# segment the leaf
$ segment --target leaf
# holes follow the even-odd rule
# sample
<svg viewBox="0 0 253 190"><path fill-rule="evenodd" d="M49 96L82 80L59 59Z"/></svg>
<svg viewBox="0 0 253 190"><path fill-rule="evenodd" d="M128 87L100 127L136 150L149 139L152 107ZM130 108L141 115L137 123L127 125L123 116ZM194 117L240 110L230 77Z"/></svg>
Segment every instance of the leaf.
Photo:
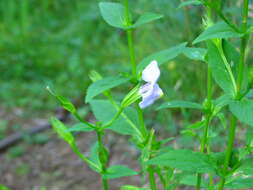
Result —
<svg viewBox="0 0 253 190"><path fill-rule="evenodd" d="M99 147L98 142L95 142L90 148L90 150L89 159L94 163L100 168L102 168L102 165L99 159ZM94 169L93 167L92 169Z"/></svg>
<svg viewBox="0 0 253 190"><path fill-rule="evenodd" d="M60 137L69 144L72 145L73 145L74 141L75 140L73 135L69 132L68 132L67 128L62 122L55 118L51 118L51 123L55 132L60 136L58 137Z"/></svg>
<svg viewBox="0 0 253 190"><path fill-rule="evenodd" d="M253 98L253 89L249 90L249 91L246 95L247 98Z"/></svg>
<svg viewBox="0 0 253 190"><path fill-rule="evenodd" d="M158 156L148 161L148 164L163 166L166 166L179 169L185 171L201 173L205 173L214 172L216 171L214 162L206 155L202 153L198 152L194 152L190 150L182 149L178 149L180 150L170 150L166 153Z"/></svg>
<svg viewBox="0 0 253 190"><path fill-rule="evenodd" d="M249 176L253 176L253 157L247 159L242 161L241 165L237 168L235 172L243 173L245 175Z"/></svg>
<svg viewBox="0 0 253 190"><path fill-rule="evenodd" d="M110 77L104 78L93 83L88 87L87 93L86 95L85 102L89 102L96 96L105 91L120 85L129 81L129 78L127 78L120 76L116 76L114 77Z"/></svg>
<svg viewBox="0 0 253 190"><path fill-rule="evenodd" d="M182 176L182 178L180 180L180 184L191 186L196 186L197 182L197 175L184 175L186 176ZM201 185L201 187L205 187L205 190L207 186L208 188L208 184L206 180L202 180Z"/></svg>
<svg viewBox="0 0 253 190"><path fill-rule="evenodd" d="M229 104L232 100L232 96L230 94L227 94L223 95L214 100L214 104L215 106L213 111L213 115L217 115L220 111L220 110Z"/></svg>
<svg viewBox="0 0 253 190"><path fill-rule="evenodd" d="M183 54L190 59L194 60L198 60L203 61L205 60L205 55L206 57L207 50L203 48L198 48L186 47L185 49L184 47Z"/></svg>
<svg viewBox="0 0 253 190"><path fill-rule="evenodd" d="M222 43L225 56L226 56L228 62L231 66L235 76L238 77L238 71L240 59L240 54L238 50L234 47L232 43L228 42L227 40L223 40L223 43ZM242 91L246 91L247 90L249 81L248 76L248 70L246 66L244 69L242 85L241 89Z"/></svg>
<svg viewBox="0 0 253 190"><path fill-rule="evenodd" d="M253 186L253 178L238 178L240 179L236 179L231 182L230 181L227 185L226 183L225 186L226 188L239 189L248 188L252 188Z"/></svg>
<svg viewBox="0 0 253 190"><path fill-rule="evenodd" d="M203 127L206 121L204 120L200 121L199 121L186 127L188 129L195 130Z"/></svg>
<svg viewBox="0 0 253 190"><path fill-rule="evenodd" d="M182 43L178 45L168 49L160 51L149 56L142 60L140 64L137 67L138 72L141 72L151 61L155 60L157 61L159 65L163 64L168 61L175 58L176 57L182 52L187 44L188 43Z"/></svg>
<svg viewBox="0 0 253 190"><path fill-rule="evenodd" d="M106 171L106 172L103 176L104 179L113 179L123 177L136 175L139 174L135 171L131 169L126 166L122 165L116 165L109 167Z"/></svg>
<svg viewBox="0 0 253 190"><path fill-rule="evenodd" d="M197 0L187 0L189 1L184 1L181 3L180 4L178 8L181 8L185 6L194 5L200 5L203 3L201 1Z"/></svg>
<svg viewBox="0 0 253 190"><path fill-rule="evenodd" d="M219 22L209 27L202 33L193 41L193 44L195 44L205 40L218 38L220 39L225 38L223 39L232 38L237 38L243 36L243 34L241 33L236 32L236 31L224 22Z"/></svg>
<svg viewBox="0 0 253 190"><path fill-rule="evenodd" d="M139 124L138 119L138 115L135 110L130 107L126 108L123 114L127 115L126 116L126 117L121 116L117 119L114 122L108 129L112 130L120 134L131 135L136 134L136 131L134 130L132 125L134 125L138 126ZM104 124L105 124L111 120L117 112L117 108L108 101L106 100L92 100L90 103L93 112L96 118L97 119Z"/></svg>
<svg viewBox="0 0 253 190"><path fill-rule="evenodd" d="M201 104L199 104L192 102L184 101L180 101L174 100L176 101L172 101L164 103L156 109L158 110L168 108L186 108L195 109L199 109L201 110L203 108Z"/></svg>
<svg viewBox="0 0 253 190"><path fill-rule="evenodd" d="M77 124L76 124L70 128L67 129L67 131L72 132L87 132L94 131L94 128L89 127L91 126L86 125L83 123L79 123Z"/></svg>
<svg viewBox="0 0 253 190"><path fill-rule="evenodd" d="M214 43L210 42L208 44L208 63L212 69L213 77L217 84L228 94L233 95L235 94L235 90L233 84L233 82L228 72L221 56L218 49Z"/></svg>
<svg viewBox="0 0 253 190"><path fill-rule="evenodd" d="M245 99L240 100L242 101L232 101L229 105L230 111L241 121L253 127L253 100Z"/></svg>
<svg viewBox="0 0 253 190"><path fill-rule="evenodd" d="M151 22L155 20L157 20L163 17L163 15L154 13L145 13L139 17L138 20L129 28L136 28L144 24Z"/></svg>
<svg viewBox="0 0 253 190"><path fill-rule="evenodd" d="M119 3L107 2L100 2L99 4L100 12L104 20L110 25L114 27L120 28L124 29L126 27L125 10L124 6Z"/></svg>
<svg viewBox="0 0 253 190"><path fill-rule="evenodd" d="M9 190L9 188L1 184L0 185L0 190Z"/></svg>

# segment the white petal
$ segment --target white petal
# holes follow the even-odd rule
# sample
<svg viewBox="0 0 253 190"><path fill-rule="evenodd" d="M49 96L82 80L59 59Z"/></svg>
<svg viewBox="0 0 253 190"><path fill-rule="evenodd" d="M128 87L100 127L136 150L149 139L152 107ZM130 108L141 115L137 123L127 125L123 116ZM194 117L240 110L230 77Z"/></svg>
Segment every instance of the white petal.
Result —
<svg viewBox="0 0 253 190"><path fill-rule="evenodd" d="M160 72L157 61L153 60L155 61L153 61L147 66L146 67L143 71L142 74L142 79L145 81L153 84L156 83L160 75Z"/></svg>

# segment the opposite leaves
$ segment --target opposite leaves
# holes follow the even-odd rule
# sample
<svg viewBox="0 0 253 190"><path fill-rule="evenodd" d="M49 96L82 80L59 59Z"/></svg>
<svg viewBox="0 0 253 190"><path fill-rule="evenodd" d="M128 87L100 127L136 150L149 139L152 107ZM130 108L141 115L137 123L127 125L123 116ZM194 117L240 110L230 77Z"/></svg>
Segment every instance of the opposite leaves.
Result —
<svg viewBox="0 0 253 190"><path fill-rule="evenodd" d="M127 20L125 14L125 8L122 4L118 3L110 2L102 2L100 3L99 4L100 12L104 20L110 25L114 27L123 29L128 30L126 29L136 28L142 25L153 21L159 19L163 17L162 15L154 13L145 13L138 18L136 22L132 25L128 25L131 23L127 23Z"/></svg>
<svg viewBox="0 0 253 190"><path fill-rule="evenodd" d="M99 5L100 11L103 18L108 24L114 27L120 28L124 29L125 28L127 24L125 16L125 10L124 6L119 3L107 2L100 2Z"/></svg>

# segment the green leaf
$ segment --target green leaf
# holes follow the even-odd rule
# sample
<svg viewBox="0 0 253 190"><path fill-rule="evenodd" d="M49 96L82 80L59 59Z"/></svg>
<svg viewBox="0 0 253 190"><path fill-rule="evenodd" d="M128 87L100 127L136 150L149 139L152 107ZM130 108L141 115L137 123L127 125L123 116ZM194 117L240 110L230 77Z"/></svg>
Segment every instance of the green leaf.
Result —
<svg viewBox="0 0 253 190"><path fill-rule="evenodd" d="M240 100L242 101L232 101L229 105L230 111L241 121L253 127L253 100L245 99Z"/></svg>
<svg viewBox="0 0 253 190"><path fill-rule="evenodd" d="M102 168L102 165L99 158L99 146L98 142L95 142L90 148L90 150L89 159L94 163L100 168ZM92 169L94 169L93 167Z"/></svg>
<svg viewBox="0 0 253 190"><path fill-rule="evenodd" d="M58 137L60 137L69 144L72 145L73 145L74 141L75 140L73 135L68 131L66 126L59 120L55 118L51 118L51 123L55 132L60 136Z"/></svg>
<svg viewBox="0 0 253 190"><path fill-rule="evenodd" d="M244 34L240 33L236 32L236 31L224 22L219 22L209 27L202 33L193 41L193 44L195 44L205 40L219 38L219 39L236 38L240 37Z"/></svg>
<svg viewBox="0 0 253 190"><path fill-rule="evenodd" d="M253 176L253 157L247 159L242 161L241 165L237 168L235 172L238 172L248 176Z"/></svg>
<svg viewBox="0 0 253 190"><path fill-rule="evenodd" d="M215 167L215 163L206 155L202 153L198 152L194 152L190 150L182 149L178 149L180 150L171 150L164 154L162 154L148 161L148 164L163 166L166 166L179 169L185 171L201 173L205 173L214 172L216 171Z"/></svg>
<svg viewBox="0 0 253 190"><path fill-rule="evenodd" d="M138 117L138 115L135 110L130 107L127 107L123 113L125 117L121 115L118 119L116 119L113 123L108 129L112 130L120 134L131 135L136 134L136 132L133 128L133 125L138 126L139 126ZM118 109L112 104L109 101L105 100L92 100L90 103L93 112L96 118L97 119L104 124L108 123L114 116L117 113Z"/></svg>
<svg viewBox="0 0 253 190"><path fill-rule="evenodd" d="M234 74L237 78L238 76L238 71L240 59L240 54L238 50L234 47L232 43L228 42L227 40L223 40L223 43L222 43L225 56L226 56L228 62L231 66ZM248 76L248 70L246 66L244 69L242 85L241 89L243 92L247 90L249 81Z"/></svg>
<svg viewBox="0 0 253 190"><path fill-rule="evenodd" d="M184 175L186 176L182 176L182 178L180 180L180 184L191 186L196 186L197 182L197 175ZM204 189L208 189L206 187L208 187L208 184L206 180L202 180L201 185L201 187L205 187Z"/></svg>
<svg viewBox="0 0 253 190"><path fill-rule="evenodd" d="M166 62L171 60L178 56L181 52L182 53L187 44L188 43L182 43L178 45L168 49L164 50L161 51L153 54L149 56L142 60L140 64L137 67L138 72L141 72L151 61L155 60L157 61L159 65L166 63Z"/></svg>
<svg viewBox="0 0 253 190"><path fill-rule="evenodd" d="M9 190L9 188L1 184L0 185L0 190Z"/></svg>
<svg viewBox="0 0 253 190"><path fill-rule="evenodd" d="M104 20L110 25L114 27L120 28L124 29L126 27L125 10L124 6L119 3L107 2L100 2L99 4L100 12Z"/></svg>
<svg viewBox="0 0 253 190"><path fill-rule="evenodd" d="M116 165L109 167L106 171L106 172L103 176L104 179L113 179L123 177L136 175L139 174L135 171L131 169L126 166L122 165Z"/></svg>
<svg viewBox="0 0 253 190"><path fill-rule="evenodd" d="M181 3L180 4L178 8L181 8L185 6L194 5L200 5L203 3L201 1L197 0L187 0L189 1L184 1Z"/></svg>
<svg viewBox="0 0 253 190"><path fill-rule="evenodd" d="M114 77L110 77L104 78L93 83L89 86L87 92L85 100L85 102L89 102L96 96L105 91L120 85L124 83L125 83L131 79L120 76L116 76Z"/></svg>
<svg viewBox="0 0 253 190"><path fill-rule="evenodd" d="M89 126L83 123L79 123L72 126L72 127L67 129L67 131L72 132L87 132L94 131L94 128L92 128Z"/></svg>
<svg viewBox="0 0 253 190"><path fill-rule="evenodd" d="M205 123L205 120L201 120L203 121L199 121L186 127L187 129L194 130L198 129L203 127Z"/></svg>
<svg viewBox="0 0 253 190"><path fill-rule="evenodd" d="M145 13L139 17L138 20L129 28L136 28L144 24L151 22L155 20L157 20L163 17L163 15L154 13Z"/></svg>
<svg viewBox="0 0 253 190"><path fill-rule="evenodd" d="M205 60L205 55L206 57L207 50L203 48L197 48L187 47L183 50L183 54L190 59L194 60L198 60L203 61Z"/></svg>
<svg viewBox="0 0 253 190"><path fill-rule="evenodd" d="M248 188L252 188L253 186L253 178L238 178L240 179L236 179L231 182L230 182L226 184L225 185L226 188L239 189Z"/></svg>
<svg viewBox="0 0 253 190"><path fill-rule="evenodd" d="M219 51L217 47L214 43L210 42L208 44L208 63L212 69L213 77L216 82L227 94L234 95L235 93L235 91L232 79L228 72L226 67L221 56Z"/></svg>
<svg viewBox="0 0 253 190"><path fill-rule="evenodd" d="M184 101L180 101L174 100L176 101L172 101L164 103L156 109L158 110L168 108L185 108L196 109L200 109L200 110L204 107L200 104L199 104L192 102Z"/></svg>

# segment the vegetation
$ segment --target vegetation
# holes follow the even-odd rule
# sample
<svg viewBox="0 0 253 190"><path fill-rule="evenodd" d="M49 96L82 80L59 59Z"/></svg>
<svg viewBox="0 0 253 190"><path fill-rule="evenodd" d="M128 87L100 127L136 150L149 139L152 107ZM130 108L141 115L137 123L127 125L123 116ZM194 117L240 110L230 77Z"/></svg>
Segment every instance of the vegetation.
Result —
<svg viewBox="0 0 253 190"><path fill-rule="evenodd" d="M71 2L64 0L38 2L31 0L23 0L19 7L15 0L9 0L8 3L1 3L1 44L2 54L0 67L4 72L0 79L2 86L0 96L3 100L3 106L11 108L19 107L45 115L55 107L54 99L48 96L46 89L56 98L63 108L72 114L76 124L70 127L54 117L50 120L53 128L61 138L69 144L74 153L92 169L100 175L104 190L110 189L110 179L139 175L149 182L148 186L139 187L122 183L121 190L144 189L157 190L160 183L162 189L171 190L188 185L198 190L202 187L209 190L231 188L240 189L253 187L252 178L252 151L253 147L252 120L253 109L252 97L253 71L250 65L253 24L250 11L250 0L234 1L190 0L186 1L173 0L168 2L163 0L141 1L86 1L76 0ZM123 165L113 165L109 164L110 150L103 139L111 132L128 137L139 153L139 170ZM82 154L76 142L76 133L95 133L98 141L90 147L89 156ZM76 107L69 99L83 101L82 105L95 117L95 122L80 115L80 106ZM5 137L6 125L0 131L1 138ZM240 142L240 146L234 145L237 138Z"/></svg>

